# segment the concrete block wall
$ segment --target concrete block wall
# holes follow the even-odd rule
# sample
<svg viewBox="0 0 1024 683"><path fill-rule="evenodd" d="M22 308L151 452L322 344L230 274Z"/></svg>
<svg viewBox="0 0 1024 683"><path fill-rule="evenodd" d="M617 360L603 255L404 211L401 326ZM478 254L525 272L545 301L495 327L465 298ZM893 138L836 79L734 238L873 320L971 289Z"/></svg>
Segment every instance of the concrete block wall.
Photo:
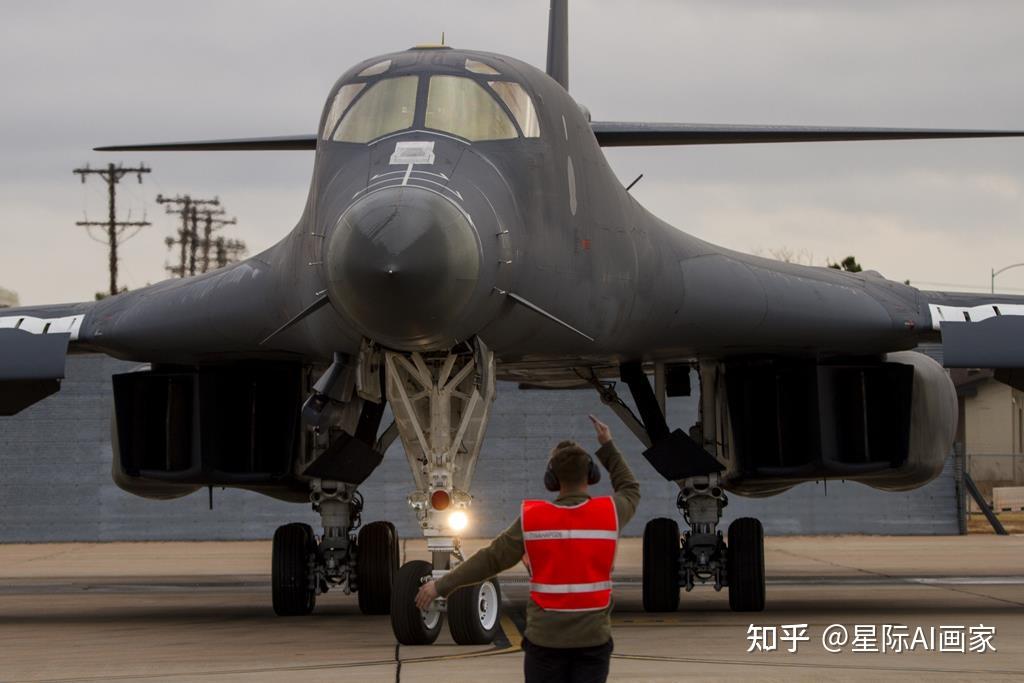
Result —
<svg viewBox="0 0 1024 683"><path fill-rule="evenodd" d="M60 392L12 418L0 418L0 542L208 539L269 539L277 525L292 521L318 522L308 506L285 503L246 491L214 490L214 509L209 511L207 490L174 501L152 501L121 492L111 481L110 417L112 409L110 376L135 366L101 356L86 355L69 357L68 376ZM548 451L557 441L571 437L590 447L595 445L586 413L594 413L611 425L617 441L641 480L643 497L637 516L624 530L627 535L641 535L644 522L657 515L681 518L675 508L676 486L661 479L640 455L642 447L590 391L521 391L514 385L502 384L476 472L470 536L492 536L516 518L522 498L546 496L541 478ZM950 465L941 477L925 487L908 493L886 493L853 483L804 484L784 494L764 500L731 496L725 520L743 516L759 516L769 534L832 533L957 534L956 497ZM405 500L413 482L400 443L396 443L362 489L366 502L363 520L391 519L405 536L419 534ZM670 424L687 427L696 419L695 399L671 399ZM606 477L597 491L609 491Z"/></svg>

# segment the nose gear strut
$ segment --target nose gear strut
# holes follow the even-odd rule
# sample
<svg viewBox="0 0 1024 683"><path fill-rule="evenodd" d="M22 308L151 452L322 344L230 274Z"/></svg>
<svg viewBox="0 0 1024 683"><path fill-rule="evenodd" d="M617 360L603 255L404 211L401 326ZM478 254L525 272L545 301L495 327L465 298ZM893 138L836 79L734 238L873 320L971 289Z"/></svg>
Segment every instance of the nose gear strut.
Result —
<svg viewBox="0 0 1024 683"><path fill-rule="evenodd" d="M459 539L462 530L451 525L452 513L466 511L472 500L469 490L495 395L495 363L493 353L477 338L472 345L438 354L385 352L384 359L386 386L398 430L413 475L415 490L407 497L426 539L433 562L407 562L399 571L391 613L394 634L404 644L431 644L439 634L441 613L446 611L452 636L463 645L489 643L497 635L497 581L460 589L447 601L438 599L428 612L421 612L412 601L422 581L440 577L462 560ZM463 591L474 591L472 600L461 595Z"/></svg>

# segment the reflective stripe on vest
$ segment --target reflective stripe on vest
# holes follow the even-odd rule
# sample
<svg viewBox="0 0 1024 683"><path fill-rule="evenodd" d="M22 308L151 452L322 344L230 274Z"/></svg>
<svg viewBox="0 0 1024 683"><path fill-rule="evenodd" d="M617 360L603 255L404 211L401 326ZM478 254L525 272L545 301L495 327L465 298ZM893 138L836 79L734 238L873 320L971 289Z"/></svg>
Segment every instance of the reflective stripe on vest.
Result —
<svg viewBox="0 0 1024 683"><path fill-rule="evenodd" d="M521 520L526 554L531 574L531 598L542 609L554 611L588 611L604 609L610 605L612 584L611 575L618 535L618 521L614 501L611 497L592 498L576 506L560 506L547 501L529 500L523 502Z"/></svg>

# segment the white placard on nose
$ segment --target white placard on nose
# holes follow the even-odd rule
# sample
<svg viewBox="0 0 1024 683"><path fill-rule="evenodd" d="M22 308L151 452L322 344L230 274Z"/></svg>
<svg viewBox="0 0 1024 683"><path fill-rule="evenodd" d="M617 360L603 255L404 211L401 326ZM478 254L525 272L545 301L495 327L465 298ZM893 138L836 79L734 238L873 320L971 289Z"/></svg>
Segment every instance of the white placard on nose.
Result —
<svg viewBox="0 0 1024 683"><path fill-rule="evenodd" d="M433 164L435 159L433 141L401 141L396 143L395 149L390 158L390 165L427 164Z"/></svg>

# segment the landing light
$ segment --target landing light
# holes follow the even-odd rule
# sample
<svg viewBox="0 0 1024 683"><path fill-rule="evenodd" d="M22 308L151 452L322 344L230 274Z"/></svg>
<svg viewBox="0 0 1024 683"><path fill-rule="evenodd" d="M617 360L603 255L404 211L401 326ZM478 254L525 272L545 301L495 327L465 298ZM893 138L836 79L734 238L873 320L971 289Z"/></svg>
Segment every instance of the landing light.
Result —
<svg viewBox="0 0 1024 683"><path fill-rule="evenodd" d="M461 510L456 510L451 513L448 518L448 524L451 529L458 532L464 530L468 525L469 520L467 513Z"/></svg>

